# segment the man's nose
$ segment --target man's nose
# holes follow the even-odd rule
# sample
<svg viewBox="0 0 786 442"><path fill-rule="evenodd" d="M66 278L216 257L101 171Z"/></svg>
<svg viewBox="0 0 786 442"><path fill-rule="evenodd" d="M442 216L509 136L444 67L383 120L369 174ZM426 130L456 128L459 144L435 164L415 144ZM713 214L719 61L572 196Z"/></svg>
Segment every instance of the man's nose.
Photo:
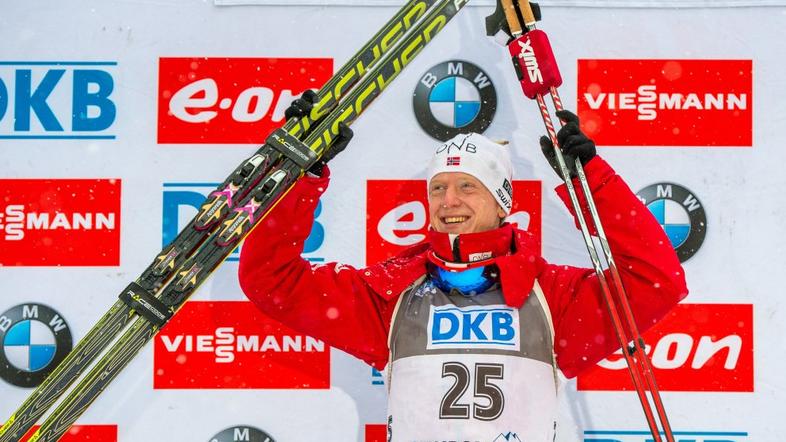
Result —
<svg viewBox="0 0 786 442"><path fill-rule="evenodd" d="M454 186L448 186L445 192L443 202L446 207L455 207L461 205L461 200L457 191Z"/></svg>

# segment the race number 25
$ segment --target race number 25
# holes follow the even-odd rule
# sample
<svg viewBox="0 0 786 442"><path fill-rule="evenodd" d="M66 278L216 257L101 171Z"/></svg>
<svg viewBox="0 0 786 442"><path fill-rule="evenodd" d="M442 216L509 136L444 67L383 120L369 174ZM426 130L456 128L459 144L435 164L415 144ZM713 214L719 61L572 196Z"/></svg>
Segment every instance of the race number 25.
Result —
<svg viewBox="0 0 786 442"><path fill-rule="evenodd" d="M503 379L503 364L476 363L474 367L474 377L465 364L457 362L445 362L442 367L442 377L454 377L454 382L441 401L440 412L440 419L470 419L470 408L472 408L472 415L475 419L490 421L500 417L504 408L504 396L502 390L490 381L497 379ZM459 402L471 383L473 387L474 400L472 404Z"/></svg>

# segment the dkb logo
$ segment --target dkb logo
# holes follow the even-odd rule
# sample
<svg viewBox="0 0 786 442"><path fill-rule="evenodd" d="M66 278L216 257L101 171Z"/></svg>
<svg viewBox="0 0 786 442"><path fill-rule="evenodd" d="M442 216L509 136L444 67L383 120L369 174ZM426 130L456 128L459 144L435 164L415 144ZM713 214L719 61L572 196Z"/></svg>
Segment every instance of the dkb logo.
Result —
<svg viewBox="0 0 786 442"><path fill-rule="evenodd" d="M518 311L510 307L499 305L486 306L456 307L452 305L431 307L428 328L429 329L427 348L432 349L481 347L487 349L519 350L520 342L518 333L519 327Z"/></svg>
<svg viewBox="0 0 786 442"><path fill-rule="evenodd" d="M220 183L164 183L163 208L162 246L166 246L176 238L178 234L198 212L201 206L209 194L217 187ZM324 262L324 257L315 256L322 245L325 237L325 228L319 221L315 220L309 236L304 243L303 258L313 262ZM225 261L239 261L241 246L238 246ZM322 210L322 202L320 201L315 210L314 217L318 218Z"/></svg>
<svg viewBox="0 0 786 442"><path fill-rule="evenodd" d="M0 139L115 139L110 130L116 119L116 106L111 97L114 87L113 71L117 62L0 62Z"/></svg>

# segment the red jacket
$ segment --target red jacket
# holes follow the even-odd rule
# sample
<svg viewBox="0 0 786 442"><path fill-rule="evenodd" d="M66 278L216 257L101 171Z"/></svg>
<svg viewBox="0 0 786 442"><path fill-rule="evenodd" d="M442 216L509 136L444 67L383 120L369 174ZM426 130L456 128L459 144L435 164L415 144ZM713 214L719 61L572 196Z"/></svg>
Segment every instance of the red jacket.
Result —
<svg viewBox="0 0 786 442"><path fill-rule="evenodd" d="M318 199L327 187L328 172L321 178L303 177L245 240L240 259L239 276L241 287L249 299L263 312L296 330L322 340L365 361L380 370L388 361L387 337L392 314L398 297L409 285L426 272L425 244L414 246L392 259L361 269L336 263L313 265L301 258L303 245L310 232ZM604 228L639 328L643 332L660 319L687 294L683 270L666 235L649 211L605 161L596 156L585 168ZM526 247L527 233L518 231L519 251L505 258L505 269L501 269L503 292L507 279L521 277L523 285L530 287L532 277L537 278L549 305L555 330L555 351L559 367L567 377L573 377L620 347L610 322L595 270L550 264ZM564 184L555 190L570 209ZM519 304L524 299L511 299L510 304Z"/></svg>

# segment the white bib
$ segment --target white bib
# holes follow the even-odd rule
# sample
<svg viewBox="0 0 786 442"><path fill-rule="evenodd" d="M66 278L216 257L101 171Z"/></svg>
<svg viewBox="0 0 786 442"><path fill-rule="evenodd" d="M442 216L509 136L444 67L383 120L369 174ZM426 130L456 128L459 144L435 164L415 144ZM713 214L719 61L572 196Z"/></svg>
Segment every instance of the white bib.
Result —
<svg viewBox="0 0 786 442"><path fill-rule="evenodd" d="M494 289L473 297L465 297L457 293L445 294L427 280L401 295L390 329L391 362L389 372L388 432L392 442L424 441L513 442L545 442L553 440L556 404L555 369L553 355L553 335L548 308L537 284L521 309L505 306L500 290Z"/></svg>

